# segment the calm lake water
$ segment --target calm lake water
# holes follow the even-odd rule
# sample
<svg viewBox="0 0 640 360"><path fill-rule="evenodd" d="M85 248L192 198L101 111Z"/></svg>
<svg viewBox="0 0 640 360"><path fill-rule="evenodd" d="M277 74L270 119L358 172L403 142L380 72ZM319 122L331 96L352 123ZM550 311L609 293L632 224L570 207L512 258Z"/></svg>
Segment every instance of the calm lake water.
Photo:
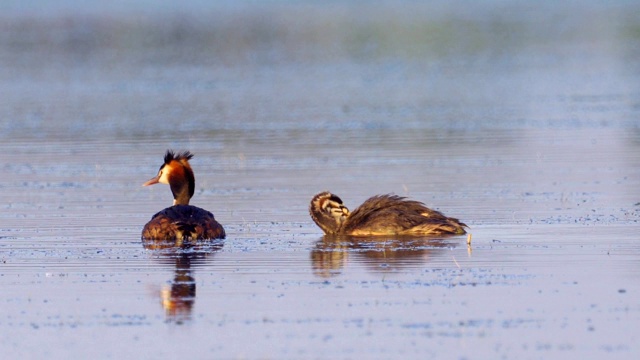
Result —
<svg viewBox="0 0 640 360"><path fill-rule="evenodd" d="M628 359L640 356L640 50L640 6L634 2L573 4L484 1L478 3L354 2L185 2L28 2L8 2L0 5L0 297L0 352L7 358L403 358L609 358ZM468 223L472 237L471 247L466 237L332 241L324 238L307 213L312 195L330 189L352 209L374 194L394 193L415 199ZM139 238L143 224L172 201L168 186L141 187L143 182L155 175L167 148L192 150L197 187L192 204L211 210L226 229L227 240L190 252L145 250Z"/></svg>

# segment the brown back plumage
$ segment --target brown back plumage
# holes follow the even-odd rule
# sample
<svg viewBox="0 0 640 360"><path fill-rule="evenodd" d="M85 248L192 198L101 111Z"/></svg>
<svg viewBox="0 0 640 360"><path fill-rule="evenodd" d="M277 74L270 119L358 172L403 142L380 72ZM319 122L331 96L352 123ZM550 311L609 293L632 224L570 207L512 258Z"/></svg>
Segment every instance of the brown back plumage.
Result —
<svg viewBox="0 0 640 360"><path fill-rule="evenodd" d="M377 195L368 199L359 207L350 213L342 220L341 224L328 225L330 218L325 216L322 227L314 217L315 222L328 234L340 234L361 236L372 235L427 235L450 234L464 234L466 225L457 219L446 217L442 213L428 208L422 203L394 195ZM310 211L312 215L319 212L313 210L314 204L313 200ZM333 194L326 192L317 195L313 199L322 194L326 197ZM332 231L327 232L327 228Z"/></svg>
<svg viewBox="0 0 640 360"><path fill-rule="evenodd" d="M157 240L175 242L175 246L184 246L195 245L196 240L219 239L224 239L226 235L224 229L215 219L212 213L203 209L189 205L176 205L165 209L155 214L152 218L144 227L142 233L143 240L152 241Z"/></svg>

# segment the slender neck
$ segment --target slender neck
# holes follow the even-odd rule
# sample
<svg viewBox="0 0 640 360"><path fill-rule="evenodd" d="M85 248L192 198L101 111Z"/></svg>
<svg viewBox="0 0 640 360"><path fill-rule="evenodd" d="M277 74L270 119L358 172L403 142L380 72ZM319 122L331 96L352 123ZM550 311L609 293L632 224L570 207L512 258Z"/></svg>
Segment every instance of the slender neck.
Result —
<svg viewBox="0 0 640 360"><path fill-rule="evenodd" d="M328 218L326 215L314 213L312 210L311 215L311 216L314 221L325 233L326 234L335 234L337 231L337 227L335 221L333 221L333 219Z"/></svg>
<svg viewBox="0 0 640 360"><path fill-rule="evenodd" d="M181 170L176 172L175 176L170 176L169 182L174 198L173 205L188 205L191 197L193 196L195 188L195 181L193 173L190 168L183 167Z"/></svg>
<svg viewBox="0 0 640 360"><path fill-rule="evenodd" d="M188 184L185 183L179 187L172 184L171 183L171 188L174 198L173 205L188 205L190 200L191 196L189 192Z"/></svg>

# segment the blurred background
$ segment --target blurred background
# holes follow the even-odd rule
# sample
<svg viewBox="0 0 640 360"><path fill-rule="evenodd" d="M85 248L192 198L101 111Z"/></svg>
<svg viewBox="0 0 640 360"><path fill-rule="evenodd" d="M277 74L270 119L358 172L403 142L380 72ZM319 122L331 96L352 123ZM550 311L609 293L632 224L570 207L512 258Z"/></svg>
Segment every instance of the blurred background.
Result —
<svg viewBox="0 0 640 360"><path fill-rule="evenodd" d="M637 126L640 21L637 1L602 2L598 1L563 2L491 1L372 1L182 1L68 1L3 1L0 5L0 94L2 98L1 129L4 136L40 138L175 138L219 131L400 128L405 129L445 128L473 130L484 128Z"/></svg>

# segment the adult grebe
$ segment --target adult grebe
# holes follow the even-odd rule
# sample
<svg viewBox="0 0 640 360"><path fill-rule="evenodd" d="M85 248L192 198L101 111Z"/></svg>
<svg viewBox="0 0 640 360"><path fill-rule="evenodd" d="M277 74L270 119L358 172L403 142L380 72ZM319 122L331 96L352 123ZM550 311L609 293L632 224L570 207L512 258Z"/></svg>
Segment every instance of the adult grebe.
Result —
<svg viewBox="0 0 640 360"><path fill-rule="evenodd" d="M194 195L195 181L193 172L188 161L194 156L188 151L176 153L168 149L157 176L144 183L143 186L153 185L158 183L169 184L174 198L173 205L155 214L152 218L144 227L142 233L142 240L152 240L175 241L175 246L194 245L196 240L215 239L225 239L225 230L215 219L212 213L201 208L189 205L190 198Z"/></svg>
<svg viewBox="0 0 640 360"><path fill-rule="evenodd" d="M421 202L409 200L403 197L392 195L378 195L370 198L352 212L347 209L339 197L329 192L323 192L314 196L310 204L310 214L315 223L327 234L360 236L383 235L428 235L465 234L465 224L454 218L446 217L442 213L428 208Z"/></svg>

